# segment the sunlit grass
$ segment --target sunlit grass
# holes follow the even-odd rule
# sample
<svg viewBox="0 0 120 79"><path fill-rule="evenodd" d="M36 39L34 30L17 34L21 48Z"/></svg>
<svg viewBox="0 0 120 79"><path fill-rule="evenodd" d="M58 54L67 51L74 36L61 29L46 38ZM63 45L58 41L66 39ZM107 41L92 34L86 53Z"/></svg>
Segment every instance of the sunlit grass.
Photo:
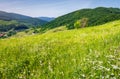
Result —
<svg viewBox="0 0 120 79"><path fill-rule="evenodd" d="M1 59L0 66L0 78L5 79L111 79L119 79L120 77L120 25L120 21L113 21L115 22L108 23L100 26L94 27L90 27L77 30L73 30L49 33L50 32L41 35L29 36L28 37L16 38L1 39L0 42L0 61Z"/></svg>

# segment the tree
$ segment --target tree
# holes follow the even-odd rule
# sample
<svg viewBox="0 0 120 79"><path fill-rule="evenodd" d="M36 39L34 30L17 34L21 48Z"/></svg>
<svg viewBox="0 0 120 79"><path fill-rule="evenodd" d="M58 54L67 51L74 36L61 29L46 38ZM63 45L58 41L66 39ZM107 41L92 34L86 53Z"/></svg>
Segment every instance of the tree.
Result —
<svg viewBox="0 0 120 79"><path fill-rule="evenodd" d="M67 30L74 29L74 25L70 24L66 24L66 28L69 29Z"/></svg>
<svg viewBox="0 0 120 79"><path fill-rule="evenodd" d="M76 28L77 29L81 27L81 20L79 20L74 23L74 28Z"/></svg>
<svg viewBox="0 0 120 79"><path fill-rule="evenodd" d="M7 34L7 36L11 36L16 34L16 31L10 30Z"/></svg>
<svg viewBox="0 0 120 79"><path fill-rule="evenodd" d="M82 19L75 22L74 24L74 28L78 29L79 28L83 28L87 26L88 24L88 18L82 18Z"/></svg>
<svg viewBox="0 0 120 79"><path fill-rule="evenodd" d="M83 28L87 26L88 26L88 18L82 18L81 21L81 28Z"/></svg>

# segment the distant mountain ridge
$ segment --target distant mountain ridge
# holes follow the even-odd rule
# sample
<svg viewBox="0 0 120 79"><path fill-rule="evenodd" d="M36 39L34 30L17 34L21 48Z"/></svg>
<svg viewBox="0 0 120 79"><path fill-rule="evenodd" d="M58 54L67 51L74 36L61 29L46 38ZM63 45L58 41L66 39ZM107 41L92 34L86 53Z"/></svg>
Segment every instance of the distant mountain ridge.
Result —
<svg viewBox="0 0 120 79"><path fill-rule="evenodd" d="M54 17L38 17L39 19L49 22L55 19Z"/></svg>
<svg viewBox="0 0 120 79"><path fill-rule="evenodd" d="M71 13L69 13L65 15L61 16L50 22L45 25L44 24L43 30L48 29L50 29L55 28L61 26L68 25L68 29L70 29L74 28L74 23L78 20L82 19L83 18L88 18L88 25L91 26L99 25L112 21L120 19L120 9L118 8L112 8L100 7L96 7L98 8L91 9L87 8L89 9L83 9L75 11Z"/></svg>
<svg viewBox="0 0 120 79"><path fill-rule="evenodd" d="M11 21L11 20L15 20L22 23L27 23L32 25L36 25L34 26L38 25L42 25L46 23L46 21L38 19L39 18L32 18L32 17L19 14L14 13L10 13L2 11L0 11L0 20Z"/></svg>
<svg viewBox="0 0 120 79"><path fill-rule="evenodd" d="M0 34L3 32L5 32L6 35L10 36L16 33L17 32L22 31L28 29L32 27L32 28L35 27L33 28L40 27L44 24L48 22L37 18L35 18L28 16L23 15L14 13L10 13L2 11L0 11ZM10 31L10 35L9 33Z"/></svg>

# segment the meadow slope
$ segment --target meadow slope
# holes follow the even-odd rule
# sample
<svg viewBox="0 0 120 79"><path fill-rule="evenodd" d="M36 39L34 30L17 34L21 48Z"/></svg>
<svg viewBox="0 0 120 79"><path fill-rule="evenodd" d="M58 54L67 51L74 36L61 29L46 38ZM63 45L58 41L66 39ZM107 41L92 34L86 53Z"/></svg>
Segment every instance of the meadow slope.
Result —
<svg viewBox="0 0 120 79"><path fill-rule="evenodd" d="M119 79L120 77L120 21L115 21L106 24L94 27L90 27L81 29L69 30L53 33L47 33L40 35L31 36L18 38L13 38L1 39L0 42L0 79L111 79Z"/></svg>

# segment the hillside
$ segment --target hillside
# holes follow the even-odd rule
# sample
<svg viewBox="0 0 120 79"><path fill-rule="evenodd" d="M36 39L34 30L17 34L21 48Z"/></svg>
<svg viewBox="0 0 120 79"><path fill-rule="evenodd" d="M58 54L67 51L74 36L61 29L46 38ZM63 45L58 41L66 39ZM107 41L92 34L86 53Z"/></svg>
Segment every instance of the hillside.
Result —
<svg viewBox="0 0 120 79"><path fill-rule="evenodd" d="M52 33L47 33L40 35L30 36L28 37L16 38L0 39L0 61L1 59L0 66L0 78L3 79L103 79L101 78L108 79L119 79L120 75L120 62L119 64L120 58L120 20L118 21L110 22L100 26L84 28L82 29L68 30L60 32Z"/></svg>
<svg viewBox="0 0 120 79"><path fill-rule="evenodd" d="M33 18L28 16L17 14L13 13L9 13L1 11L0 12L0 38L4 38L9 37L13 35L14 35L20 31L23 31L27 29L32 28L40 27L44 24L48 22L37 18Z"/></svg>
<svg viewBox="0 0 120 79"><path fill-rule="evenodd" d="M15 20L22 23L26 23L32 25L42 25L46 23L46 21L35 18L34 18L27 16L19 14L14 13L10 13L2 11L0 11L0 20L11 21L11 20Z"/></svg>
<svg viewBox="0 0 120 79"><path fill-rule="evenodd" d="M63 26L67 25L68 29L70 29L75 28L73 27L75 22L78 20L82 19L83 18L88 18L88 26L92 26L99 25L112 21L120 19L120 9L118 8L112 8L98 7L99 8L91 9L82 9L68 14L61 16L50 22L46 24L43 28L44 29L51 29L56 27Z"/></svg>

